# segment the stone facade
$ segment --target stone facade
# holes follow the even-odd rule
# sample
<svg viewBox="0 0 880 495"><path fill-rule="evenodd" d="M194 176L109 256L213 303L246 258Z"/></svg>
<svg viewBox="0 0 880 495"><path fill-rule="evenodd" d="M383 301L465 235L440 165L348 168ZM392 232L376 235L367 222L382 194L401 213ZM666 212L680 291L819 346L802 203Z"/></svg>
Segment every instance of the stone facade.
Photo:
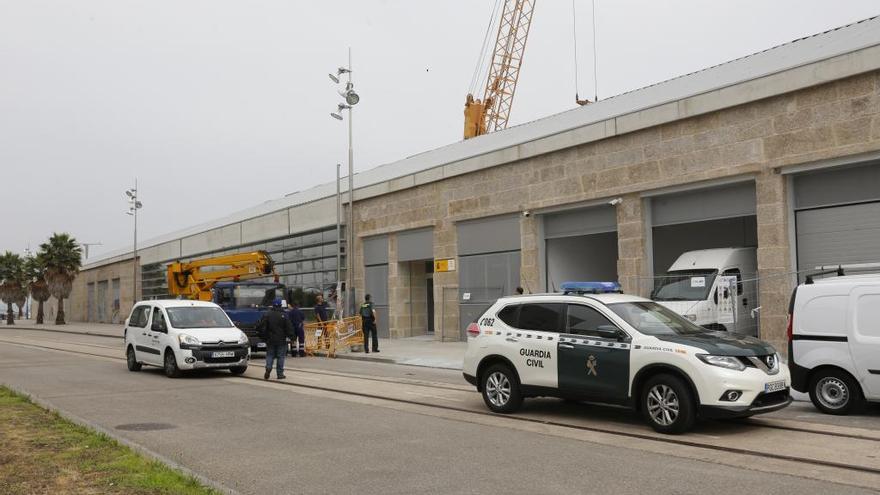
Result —
<svg viewBox="0 0 880 495"><path fill-rule="evenodd" d="M65 315L66 321L91 321L107 323L121 323L129 314L135 301L140 299L141 283L139 278L138 285L138 297L133 300L132 295L132 281L134 274L134 266L131 260L128 260L81 271L74 280L70 298L64 301ZM44 303L45 323L53 323L57 312L57 300L53 297ZM103 293L103 315L97 315L97 309L99 292L98 283L106 283L106 289ZM95 307L90 316L88 305L89 284L94 284ZM119 297L117 305L113 289L114 285L114 280L118 280L119 288ZM32 314L36 316L37 304L32 303Z"/></svg>
<svg viewBox="0 0 880 495"><path fill-rule="evenodd" d="M779 174L779 167L854 155L880 149L880 73L873 72L782 95L529 158L356 202L355 207L355 231L358 238L433 225L435 258L456 258L456 221L599 200L621 198L617 207L619 258L617 265L619 278L627 292L647 295L639 279L649 275L644 192L717 180L743 178L754 180L757 200L758 251L762 337L779 344L784 337L787 298L795 279L790 275L792 250L789 238L789 203L785 177ZM459 339L457 304L441 305L443 290L457 288L458 273L435 273L435 324L438 339ZM522 280L533 288L540 287L539 233L534 216L522 219ZM355 287L363 287L363 266L360 240L355 242ZM402 288L402 274L397 271L390 284Z"/></svg>

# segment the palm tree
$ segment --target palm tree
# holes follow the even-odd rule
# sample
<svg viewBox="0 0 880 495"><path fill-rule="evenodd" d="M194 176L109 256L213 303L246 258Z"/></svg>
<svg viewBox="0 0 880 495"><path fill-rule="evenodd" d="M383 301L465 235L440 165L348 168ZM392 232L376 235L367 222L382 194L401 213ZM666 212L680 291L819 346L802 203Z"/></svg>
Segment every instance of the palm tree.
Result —
<svg viewBox="0 0 880 495"><path fill-rule="evenodd" d="M41 244L38 256L42 256L45 263L45 278L51 295L58 299L58 310L55 323L60 326L65 324L63 300L69 296L72 289L72 283L78 273L81 266L82 247L68 233L53 233L47 243Z"/></svg>
<svg viewBox="0 0 880 495"><path fill-rule="evenodd" d="M13 304L17 302L22 288L21 283L23 278L24 266L24 261L20 255L7 251L2 255L0 255L0 283L0 296L7 307L7 325L14 325L14 317Z"/></svg>
<svg viewBox="0 0 880 495"><path fill-rule="evenodd" d="M36 320L36 324L44 324L44 302L48 300L51 296L45 276L45 259L39 252L38 255L33 257L28 258L25 266L29 281L28 288L33 299L37 301L38 305Z"/></svg>

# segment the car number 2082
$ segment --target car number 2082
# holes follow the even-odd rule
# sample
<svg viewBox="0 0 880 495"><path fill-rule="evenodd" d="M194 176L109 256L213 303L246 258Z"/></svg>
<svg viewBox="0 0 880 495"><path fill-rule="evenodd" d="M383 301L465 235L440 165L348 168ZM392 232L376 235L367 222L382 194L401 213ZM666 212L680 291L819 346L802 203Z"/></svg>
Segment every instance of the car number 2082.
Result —
<svg viewBox="0 0 880 495"><path fill-rule="evenodd" d="M482 318L480 321L480 326L487 326L491 327L494 326L495 319L493 318Z"/></svg>

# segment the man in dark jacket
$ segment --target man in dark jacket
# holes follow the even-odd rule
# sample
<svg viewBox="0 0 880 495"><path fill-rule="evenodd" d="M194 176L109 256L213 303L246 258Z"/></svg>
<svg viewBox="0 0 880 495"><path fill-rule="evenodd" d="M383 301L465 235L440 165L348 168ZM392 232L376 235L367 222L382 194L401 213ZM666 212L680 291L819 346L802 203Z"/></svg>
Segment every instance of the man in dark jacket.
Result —
<svg viewBox="0 0 880 495"><path fill-rule="evenodd" d="M291 323L281 309L282 303L280 299L275 299L271 309L264 314L257 325L258 334L266 343L266 355L264 379L269 380L274 360L277 364L276 375L279 380L286 378L284 374L284 362L288 346L287 339L293 337L293 329Z"/></svg>
<svg viewBox="0 0 880 495"><path fill-rule="evenodd" d="M291 344L290 348L292 357L304 357L305 353L304 349L305 343L304 324L305 316L303 312L299 307L299 303L294 301L287 314L290 321L293 327L295 338L291 338Z"/></svg>

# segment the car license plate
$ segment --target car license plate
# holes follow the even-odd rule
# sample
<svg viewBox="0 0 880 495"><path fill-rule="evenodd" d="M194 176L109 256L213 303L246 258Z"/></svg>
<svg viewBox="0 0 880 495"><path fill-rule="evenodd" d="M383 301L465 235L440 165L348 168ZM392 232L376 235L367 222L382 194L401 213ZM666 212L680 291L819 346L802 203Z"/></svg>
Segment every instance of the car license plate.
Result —
<svg viewBox="0 0 880 495"><path fill-rule="evenodd" d="M765 384L765 392L774 392L786 389L785 388L785 381L776 381L774 382L770 382Z"/></svg>
<svg viewBox="0 0 880 495"><path fill-rule="evenodd" d="M235 354L234 351L219 351L215 352L212 352L212 357L215 358L225 358L234 357Z"/></svg>
<svg viewBox="0 0 880 495"><path fill-rule="evenodd" d="M257 347L260 348L264 348L266 347L266 343L262 342L258 342L260 343L257 343Z"/></svg>

